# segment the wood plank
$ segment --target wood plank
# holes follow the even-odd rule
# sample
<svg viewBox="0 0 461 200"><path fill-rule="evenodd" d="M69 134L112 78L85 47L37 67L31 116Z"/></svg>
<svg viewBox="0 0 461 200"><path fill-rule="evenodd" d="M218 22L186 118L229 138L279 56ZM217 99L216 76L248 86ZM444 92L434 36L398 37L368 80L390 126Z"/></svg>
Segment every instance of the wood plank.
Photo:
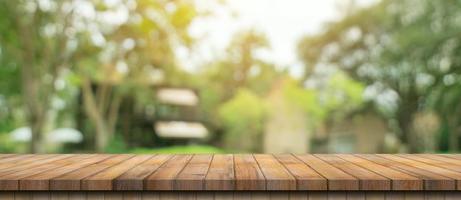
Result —
<svg viewBox="0 0 461 200"><path fill-rule="evenodd" d="M243 155L234 155L235 182L236 190L266 190L266 183L265 178L258 164L252 155L247 154Z"/></svg>
<svg viewBox="0 0 461 200"><path fill-rule="evenodd" d="M69 196L68 192L56 191L52 191L54 192L50 192L50 196L51 198L49 199L54 200L69 200Z"/></svg>
<svg viewBox="0 0 461 200"><path fill-rule="evenodd" d="M327 190L328 188L327 179L326 179L310 167L292 155L288 154L282 155L275 155L276 159L296 178L297 186L297 190Z"/></svg>
<svg viewBox="0 0 461 200"><path fill-rule="evenodd" d="M328 195L328 200L346 200L347 198L347 193L345 192L333 191L335 192L328 192L327 197Z"/></svg>
<svg viewBox="0 0 461 200"><path fill-rule="evenodd" d="M81 180L100 172L121 162L133 157L135 155L129 155L123 154L125 155L115 155L101 162L90 165L57 177L50 179L50 189L55 190L81 190Z"/></svg>
<svg viewBox="0 0 461 200"><path fill-rule="evenodd" d="M145 179L144 184L146 190L173 190L174 186L174 182L176 177L186 165L192 157L192 155L176 155L168 161L163 165L156 171Z"/></svg>
<svg viewBox="0 0 461 200"><path fill-rule="evenodd" d="M105 195L104 192L88 192L87 195L87 200L104 200Z"/></svg>
<svg viewBox="0 0 461 200"><path fill-rule="evenodd" d="M31 200L32 198L32 193L30 192L15 192L15 200Z"/></svg>
<svg viewBox="0 0 461 200"><path fill-rule="evenodd" d="M444 176L448 178L455 179L457 183L457 185L461 184L461 173L449 170L439 167L431 165L425 163L402 157L393 155L385 154L379 154L379 156L383 157L389 160L392 160L398 162L421 169L433 172L434 173ZM441 190L450 190L451 188L452 187L449 187L445 188L441 188ZM458 185L458 190L460 189Z"/></svg>
<svg viewBox="0 0 461 200"><path fill-rule="evenodd" d="M254 156L262 172L266 178L266 190L296 190L296 179L287 171L283 165L279 163L277 159L274 156L265 154L255 154Z"/></svg>
<svg viewBox="0 0 461 200"><path fill-rule="evenodd" d="M14 200L14 192L0 192L0 199L3 200Z"/></svg>
<svg viewBox="0 0 461 200"><path fill-rule="evenodd" d="M142 194L139 192L134 192L130 191L128 192L123 192L123 200L142 200ZM111 197L112 198L107 198L107 194L106 192L105 199L112 200L116 200L117 197L121 197L122 195L112 192L110 193L116 194Z"/></svg>
<svg viewBox="0 0 461 200"><path fill-rule="evenodd" d="M20 164L15 164L20 162L16 161L9 163L13 165L11 166L6 167L8 168L0 169L0 177L9 174L20 171L23 171L29 169L34 168L37 166L41 166L45 164L48 164L55 161L60 160L71 157L73 155L68 154L64 154L62 155L51 155L48 157L44 159L37 159L33 157L29 157L24 159L26 161L31 161L26 163Z"/></svg>
<svg viewBox="0 0 461 200"><path fill-rule="evenodd" d="M245 191L238 191L236 192L232 192L234 193L233 197L234 199L243 200L251 200L251 192Z"/></svg>
<svg viewBox="0 0 461 200"><path fill-rule="evenodd" d="M160 193L160 200L179 200L179 196L178 192L164 192Z"/></svg>
<svg viewBox="0 0 461 200"><path fill-rule="evenodd" d="M456 184L454 180L434 173L430 171L414 167L401 163L386 159L376 155L360 155L360 157L367 159L386 167L400 171L423 180L424 182L424 190L445 190L450 188L454 190Z"/></svg>
<svg viewBox="0 0 461 200"><path fill-rule="evenodd" d="M81 185L84 190L113 190L113 180L125 172L139 164L147 160L153 156L151 155L138 155L133 157L118 164L108 168L96 174L86 178L82 180Z"/></svg>
<svg viewBox="0 0 461 200"><path fill-rule="evenodd" d="M8 157L20 156L22 154L0 154L0 160Z"/></svg>
<svg viewBox="0 0 461 200"><path fill-rule="evenodd" d="M445 198L445 194L441 192L425 192L425 200L444 200Z"/></svg>
<svg viewBox="0 0 461 200"><path fill-rule="evenodd" d="M452 192L445 192L445 200L457 200L461 199L461 192L456 192L450 191Z"/></svg>
<svg viewBox="0 0 461 200"><path fill-rule="evenodd" d="M461 154L436 154L440 156L456 159L459 160L461 159Z"/></svg>
<svg viewBox="0 0 461 200"><path fill-rule="evenodd" d="M387 192L386 195L386 200L404 200L405 198L405 193L400 191L398 191L400 192L395 191L391 192Z"/></svg>
<svg viewBox="0 0 461 200"><path fill-rule="evenodd" d="M52 199L50 197L50 193L48 192L32 192L32 200L48 200Z"/></svg>
<svg viewBox="0 0 461 200"><path fill-rule="evenodd" d="M358 179L350 175L320 159L312 155L305 154L295 155L295 156L316 171L328 180L328 190L359 190L359 183Z"/></svg>
<svg viewBox="0 0 461 200"><path fill-rule="evenodd" d="M65 155L62 157L57 156L59 159L52 162L48 162L41 165L35 166L34 167L21 170L13 171L2 176L0 176L0 190L19 190L19 180L23 178L44 172L49 170L53 170L60 167L78 162L83 159L89 157L89 155L75 155L71 156ZM63 159L61 158L66 157Z"/></svg>
<svg viewBox="0 0 461 200"><path fill-rule="evenodd" d="M214 155L213 159L211 163L207 174L205 178L205 190L234 190L235 188L234 159L232 154L228 154L226 155Z"/></svg>
<svg viewBox="0 0 461 200"><path fill-rule="evenodd" d="M359 189L362 190L391 190L391 181L387 178L377 174L377 173L368 170L353 163L340 158L342 155L324 154L318 154L314 155L335 167L359 179L360 186Z"/></svg>
<svg viewBox="0 0 461 200"><path fill-rule="evenodd" d="M289 198L291 200L308 200L309 196L307 195L310 193L303 191L292 191L291 193L290 191Z"/></svg>
<svg viewBox="0 0 461 200"><path fill-rule="evenodd" d="M393 155L385 154L372 155L368 154L302 155L244 155L205 155L92 155L88 154L72 155L26 155L6 156L0 161L8 158L8 162L0 163L0 190L68 190L62 193L49 193L48 197L56 199L66 198L66 193L70 199L73 193L67 191L88 190L122 190L127 191L160 190L201 190L218 190L212 198L235 198L235 194L244 198L252 198L257 196L231 192L231 196L216 195L226 191L275 190L284 191L284 195L267 191L265 198L280 198L303 199L320 190L342 191L348 199L377 198L382 199L383 195L352 195L351 191L381 190L402 190L406 191L419 190L455 191L461 182L461 157L457 155L445 155L423 154L414 155L406 154ZM195 195L174 195L179 199L198 199L197 192L189 192ZM109 192L107 198L123 198L122 193ZM439 193L424 192L426 198L440 198ZM143 195L125 196L129 198L141 199ZM152 197L159 199L162 195L158 193ZM343 198L331 194L330 198ZM298 193L293 190L311 191ZM408 196L398 195L401 199ZM97 186L92 187L88 182Z"/></svg>
<svg viewBox="0 0 461 200"><path fill-rule="evenodd" d="M402 155L407 158L408 158L422 162L440 167L451 170L459 172L461 172L461 160L445 157L437 155L428 154L414 155L414 154L410 156Z"/></svg>
<svg viewBox="0 0 461 200"><path fill-rule="evenodd" d="M196 192L186 191L181 191L179 196L179 200L195 200L197 199L197 195ZM199 200L201 200L200 198Z"/></svg>
<svg viewBox="0 0 461 200"><path fill-rule="evenodd" d="M178 175L175 179L174 190L203 190L205 185L205 178L207 174L210 164L212 160L213 156L211 155L198 154L193 156L192 158Z"/></svg>
<svg viewBox="0 0 461 200"><path fill-rule="evenodd" d="M270 192L270 199L273 200L289 200L290 198L290 192L284 191L279 191L275 192Z"/></svg>
<svg viewBox="0 0 461 200"><path fill-rule="evenodd" d="M270 198L270 192L264 191L266 192L258 191L252 191L251 194L251 199L254 200L269 200Z"/></svg>
<svg viewBox="0 0 461 200"><path fill-rule="evenodd" d="M210 192L197 192L196 194L196 198L199 200L213 200L214 198L214 193Z"/></svg>
<svg viewBox="0 0 461 200"><path fill-rule="evenodd" d="M85 192L69 192L69 200L86 200L87 198L87 193Z"/></svg>
<svg viewBox="0 0 461 200"><path fill-rule="evenodd" d="M32 157L35 157L35 155L31 154L17 154L19 155L10 156L6 156L1 159L0 160L0 164L6 163L10 163L18 161L24 159Z"/></svg>
<svg viewBox="0 0 461 200"><path fill-rule="evenodd" d="M158 169L158 168L172 157L172 155L157 155L146 161L129 170L120 176L115 180L115 190L144 190L144 179L146 178Z"/></svg>
<svg viewBox="0 0 461 200"><path fill-rule="evenodd" d="M341 158L348 161L377 173L392 180L392 190L422 190L423 186L423 181L416 177L410 175L398 170L392 169L386 166L381 165L377 163L372 159L368 159L370 157L366 157L366 159L359 157L363 155L341 155Z"/></svg>
<svg viewBox="0 0 461 200"><path fill-rule="evenodd" d="M158 200L160 199L160 195L159 192L144 192L146 191L142 192L142 199L145 200Z"/></svg>
<svg viewBox="0 0 461 200"><path fill-rule="evenodd" d="M19 182L20 186L20 190L50 190L50 179L58 177L62 175L73 171L92 164L97 163L110 157L110 155L95 155L89 158L83 159L79 162L74 163L52 170L47 171L37 174L23 178Z"/></svg>
<svg viewBox="0 0 461 200"><path fill-rule="evenodd" d="M347 200L364 200L366 199L366 195L365 192L359 191L348 191L346 195L347 195Z"/></svg>
<svg viewBox="0 0 461 200"><path fill-rule="evenodd" d="M38 155L36 156L32 155L28 154L30 155L22 155L10 157L7 157L2 160L0 160L0 170L10 169L12 167L24 164L42 159L43 159L55 156L56 155Z"/></svg>

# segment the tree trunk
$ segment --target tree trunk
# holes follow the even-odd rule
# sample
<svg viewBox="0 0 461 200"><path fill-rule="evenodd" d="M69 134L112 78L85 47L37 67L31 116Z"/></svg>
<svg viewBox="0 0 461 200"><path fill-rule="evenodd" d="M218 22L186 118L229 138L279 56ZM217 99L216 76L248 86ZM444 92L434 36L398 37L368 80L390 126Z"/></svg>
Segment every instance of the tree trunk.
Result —
<svg viewBox="0 0 461 200"><path fill-rule="evenodd" d="M449 151L455 153L453 152L457 152L459 149L459 134L460 130L459 123L459 114L461 110L461 106L459 106L457 110L456 108L455 111L453 115L449 115L447 120L449 129Z"/></svg>
<svg viewBox="0 0 461 200"><path fill-rule="evenodd" d="M449 151L454 153L458 151L459 147L459 141L458 134L459 128L456 127L451 124L449 124Z"/></svg>
<svg viewBox="0 0 461 200"><path fill-rule="evenodd" d="M98 108L95 99L91 86L91 81L86 77L82 84L82 96L83 94L85 112L94 124L95 128L95 149L99 152L103 152L107 146L109 138L107 137L109 136L107 126L102 114Z"/></svg>
<svg viewBox="0 0 461 200"><path fill-rule="evenodd" d="M22 77L22 91L24 99L28 113L28 124L31 131L31 137L29 145L29 153L41 153L41 147L42 133L41 133L43 126L43 121L45 118L44 114L45 112L40 105L39 101L38 90L36 82L31 72L32 68L27 64L25 64L22 69L21 75Z"/></svg>
<svg viewBox="0 0 461 200"><path fill-rule="evenodd" d="M408 95L407 98L402 98L402 102L399 106L399 109L397 115L397 119L400 130L400 141L407 146L410 153L414 153L418 152L418 145L412 129L412 125L414 114L417 112L418 108L417 101L415 97Z"/></svg>

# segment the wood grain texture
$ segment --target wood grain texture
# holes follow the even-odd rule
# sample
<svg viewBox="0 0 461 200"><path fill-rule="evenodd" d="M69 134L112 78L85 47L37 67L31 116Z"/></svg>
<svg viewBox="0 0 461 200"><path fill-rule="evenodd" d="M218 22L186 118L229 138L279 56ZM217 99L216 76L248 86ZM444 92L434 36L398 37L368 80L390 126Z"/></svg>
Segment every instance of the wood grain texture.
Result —
<svg viewBox="0 0 461 200"><path fill-rule="evenodd" d="M233 155L214 155L213 159L211 163L207 174L205 178L205 190L234 190L235 188L234 159Z"/></svg>
<svg viewBox="0 0 461 200"><path fill-rule="evenodd" d="M36 199L41 200L325 200L329 199L354 200L457 200L461 198L461 192L445 191L408 192L390 191L381 192L363 191L352 192L326 191L320 192L316 191L302 192L276 191L268 191L264 192L254 191L242 191L238 192L222 191L217 192L209 191L208 192L198 191L153 192L145 191L114 191L102 192L98 191L64 192L56 192L52 191L46 192L35 192L22 191L14 193L8 192L0 192L0 200L32 200Z"/></svg>
<svg viewBox="0 0 461 200"><path fill-rule="evenodd" d="M397 170L412 176L424 180L424 190L454 190L456 184L454 180L440 175L427 170L422 169L413 167L412 166L401 163L386 159L376 155L361 155L361 157L368 159L381 165L389 168Z"/></svg>
<svg viewBox="0 0 461 200"><path fill-rule="evenodd" d="M266 190L296 190L296 180L286 169L274 156L265 154L256 154L254 156L261 169L262 172L266 178Z"/></svg>
<svg viewBox="0 0 461 200"><path fill-rule="evenodd" d="M82 180L90 176L100 172L104 170L130 158L135 155L115 155L111 157L98 163L93 164L68 173L51 179L50 182L50 190L81 190L81 180Z"/></svg>
<svg viewBox="0 0 461 200"><path fill-rule="evenodd" d="M235 179L236 190L266 190L266 181L264 176L258 164L252 155L245 154L247 155L234 155L234 159Z"/></svg>
<svg viewBox="0 0 461 200"><path fill-rule="evenodd" d="M174 181L174 190L203 190L205 186L205 178L207 174L209 167L213 157L213 155L194 155L192 158L183 169L176 177Z"/></svg>
<svg viewBox="0 0 461 200"><path fill-rule="evenodd" d="M426 155L402 155L403 157L414 160L426 163L432 165L437 166L454 171L459 172L461 172L461 167L460 169L461 161L461 160L458 160L450 158L434 155L424 154Z"/></svg>
<svg viewBox="0 0 461 200"><path fill-rule="evenodd" d="M134 167L126 172L120 176L115 180L115 190L144 190L144 179L151 174L157 170L158 168L172 157L172 155L157 155L146 161Z"/></svg>
<svg viewBox="0 0 461 200"><path fill-rule="evenodd" d="M359 190L359 183L358 179L351 175L346 173L339 169L316 157L312 155L301 155L297 155L295 156L313 169L319 173L328 180L328 190Z"/></svg>
<svg viewBox="0 0 461 200"><path fill-rule="evenodd" d="M81 168L101 161L106 159L110 157L109 155L97 155L90 157L74 163L57 168L56 169L47 171L37 174L23 178L19 182L20 186L20 190L49 190L49 183L50 179L54 178Z"/></svg>
<svg viewBox="0 0 461 200"><path fill-rule="evenodd" d="M281 155L259 154L235 154L219 155L207 154L185 155L135 155L121 154L117 155L95 154L31 155L0 154L0 191L34 191L30 196L19 194L22 198L45 198L46 194L35 191L53 191L57 192L47 196L53 199L71 199L72 191L100 191L104 195L104 190L112 198L117 198L109 191L121 191L121 199L144 199L138 192L157 191L190 191L189 195L183 195L180 199L198 199L198 191L214 191L213 198L224 199L235 198L237 193L240 198L253 199L269 198L284 199L315 199L315 191L333 191L324 198L343 198L342 193L349 199L362 199L368 197L355 192L373 190L386 191L422 191L422 193L433 191L455 191L461 188L461 156L441 154L399 154L395 155L385 154L301 154L297 155L287 154ZM179 197L175 192L158 193L144 198L157 199L165 199ZM376 192L367 194L370 199L388 198ZM391 197L407 199L407 193L392 193ZM429 199L439 198L441 193L431 193L431 196L422 196ZM92 195L98 193L91 193L91 198L98 198L102 195ZM409 199L418 197L409 192ZM276 194L269 191L286 192ZM227 190L229 195L222 195Z"/></svg>
<svg viewBox="0 0 461 200"><path fill-rule="evenodd" d="M47 158L52 158L56 156L57 155L36 155L36 156L29 154L30 155L11 156L11 155L5 158L0 160L0 171L10 170L16 166L26 165L30 163L36 162Z"/></svg>
<svg viewBox="0 0 461 200"><path fill-rule="evenodd" d="M57 160L46 162L42 164L27 168L23 169L24 168L17 168L13 171L11 171L0 176L0 190L19 190L19 180L23 179L23 178L44 172L51 170L54 170L60 167L64 166L78 162L82 159L88 158L92 156L88 155L74 155L72 156L65 155L61 156L56 156L60 159Z"/></svg>
<svg viewBox="0 0 461 200"><path fill-rule="evenodd" d="M327 184L327 180L322 176L310 167L306 165L301 161L292 155L284 154L286 155L274 155L278 160L296 179L297 185L297 190L326 190L328 186Z"/></svg>
<svg viewBox="0 0 461 200"><path fill-rule="evenodd" d="M390 168L391 167L380 165L384 163L378 163L370 157L366 157L367 159L359 156L353 155L341 155L341 158L348 161L377 173L392 180L392 190L423 190L423 181L418 178L405 173L401 171Z"/></svg>
<svg viewBox="0 0 461 200"><path fill-rule="evenodd" d="M145 189L150 190L174 190L174 185L175 179L192 157L192 155L176 155L168 161L163 165L155 172L146 178L144 182Z"/></svg>
<svg viewBox="0 0 461 200"><path fill-rule="evenodd" d="M365 168L359 166L351 162L347 162L347 161L339 157L341 156L329 154L324 154L315 156L325 161L335 167L349 174L353 174L353 176L359 179L360 186L360 190L391 190L391 181L387 178L371 171Z"/></svg>
<svg viewBox="0 0 461 200"><path fill-rule="evenodd" d="M82 190L113 190L113 180L130 169L147 160L153 156L151 155L138 155L131 158L111 167L104 170L96 174L82 180Z"/></svg>
<svg viewBox="0 0 461 200"><path fill-rule="evenodd" d="M417 168L429 171L433 173L438 174L442 176L456 180L458 185L461 183L461 173L449 170L438 166L427 164L423 162L418 161L408 158L409 157L405 158L407 156L401 156L385 154L381 154L378 156L380 156L389 160L390 160L408 165ZM457 190L461 189L458 186ZM447 189L445 190L450 190L451 188Z"/></svg>
<svg viewBox="0 0 461 200"><path fill-rule="evenodd" d="M20 160L25 160L27 163L19 164L19 161L13 161L9 162L10 166L6 168L0 170L0 177L5 175L14 173L15 172L27 170L35 168L42 165L60 160L71 157L73 155L52 155L45 159L35 159L35 157L30 157L22 159ZM31 161L29 162L26 161Z"/></svg>

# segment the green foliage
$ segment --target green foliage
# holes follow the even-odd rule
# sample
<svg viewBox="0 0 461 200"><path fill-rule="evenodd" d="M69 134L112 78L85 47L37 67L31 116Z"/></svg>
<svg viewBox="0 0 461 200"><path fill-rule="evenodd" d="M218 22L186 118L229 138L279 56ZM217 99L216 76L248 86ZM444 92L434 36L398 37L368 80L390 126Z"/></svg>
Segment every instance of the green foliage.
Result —
<svg viewBox="0 0 461 200"><path fill-rule="evenodd" d="M286 98L291 102L303 109L310 118L309 119L312 125L316 125L316 123L329 119L340 120L346 115L360 108L363 104L362 94L363 94L364 87L361 83L351 79L345 73L337 72L328 78L323 89L306 89L301 87L296 81L289 79L284 85L283 89L285 98Z"/></svg>
<svg viewBox="0 0 461 200"><path fill-rule="evenodd" d="M461 30L459 19L461 2L456 0L442 1L421 0L416 3L411 0L394 1L390 0L385 0L369 7L351 12L342 19L329 24L323 33L305 37L300 43L298 48L300 57L306 65L306 79L314 75L317 68L328 66L335 66L346 72L352 77L377 92L373 99L380 110L385 110L390 113L390 118L398 122L394 130L403 142L410 145L411 150L417 149L410 139L412 121L415 114L424 110L437 109L441 117L448 116L452 119L459 115L459 109L452 109L448 111L438 104L431 104L435 102L446 103L447 107L453 108L453 104L459 105L461 101L461 96L455 94L451 95L446 93L459 91L459 87L455 90L444 89L459 81L461 61L458 56L461 51L461 42L458 37ZM461 125L461 118L449 121L451 129L455 129ZM389 98L389 93L397 98L392 101L393 107L383 103L383 99ZM446 99L448 94L450 100Z"/></svg>
<svg viewBox="0 0 461 200"><path fill-rule="evenodd" d="M291 102L298 106L305 111L307 115L311 116L310 120L311 119L317 122L321 120L326 118L327 114L327 110L323 109L319 104L317 97L317 91L304 89L299 85L299 83L289 78L284 85L283 88L284 97L290 102Z"/></svg>
<svg viewBox="0 0 461 200"><path fill-rule="evenodd" d="M18 144L15 144L12 140L11 142L10 135L8 134L1 134L0 132L0 153L17 153L19 149L17 148Z"/></svg>
<svg viewBox="0 0 461 200"><path fill-rule="evenodd" d="M338 72L332 75L328 81L327 85L325 90L319 91L322 99L320 106L329 111L333 117L340 117L358 109L362 105L363 101L362 97L364 88L363 84L348 77L346 74ZM335 112L333 114L331 112Z"/></svg>
<svg viewBox="0 0 461 200"><path fill-rule="evenodd" d="M243 152L251 152L260 151L260 146L262 127L265 114L265 110L263 102L257 95L246 89L240 89L234 97L219 107L219 116L226 130L224 140L226 148Z"/></svg>
<svg viewBox="0 0 461 200"><path fill-rule="evenodd" d="M156 153L165 154L191 154L212 153L224 153L226 152L221 149L213 146L199 145L191 145L187 146L175 146L159 148L136 148L132 150L130 150L130 153L139 154L152 154Z"/></svg>
<svg viewBox="0 0 461 200"><path fill-rule="evenodd" d="M108 153L124 153L128 151L128 150L125 143L120 135L116 134L111 140L108 146L106 147L105 152Z"/></svg>

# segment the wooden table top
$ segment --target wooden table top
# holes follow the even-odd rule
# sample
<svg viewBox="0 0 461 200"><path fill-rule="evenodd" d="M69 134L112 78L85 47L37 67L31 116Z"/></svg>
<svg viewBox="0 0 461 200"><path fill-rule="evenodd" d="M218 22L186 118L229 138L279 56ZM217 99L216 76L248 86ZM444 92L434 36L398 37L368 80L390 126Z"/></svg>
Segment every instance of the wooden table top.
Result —
<svg viewBox="0 0 461 200"><path fill-rule="evenodd" d="M400 154L396 155L384 154L287 154L281 155L257 154L211 155L213 154L173 155L161 154L157 155L103 154L45 154L41 155L21 154L0 154L0 190L159 190L290 190L461 190L461 155L421 154Z"/></svg>

